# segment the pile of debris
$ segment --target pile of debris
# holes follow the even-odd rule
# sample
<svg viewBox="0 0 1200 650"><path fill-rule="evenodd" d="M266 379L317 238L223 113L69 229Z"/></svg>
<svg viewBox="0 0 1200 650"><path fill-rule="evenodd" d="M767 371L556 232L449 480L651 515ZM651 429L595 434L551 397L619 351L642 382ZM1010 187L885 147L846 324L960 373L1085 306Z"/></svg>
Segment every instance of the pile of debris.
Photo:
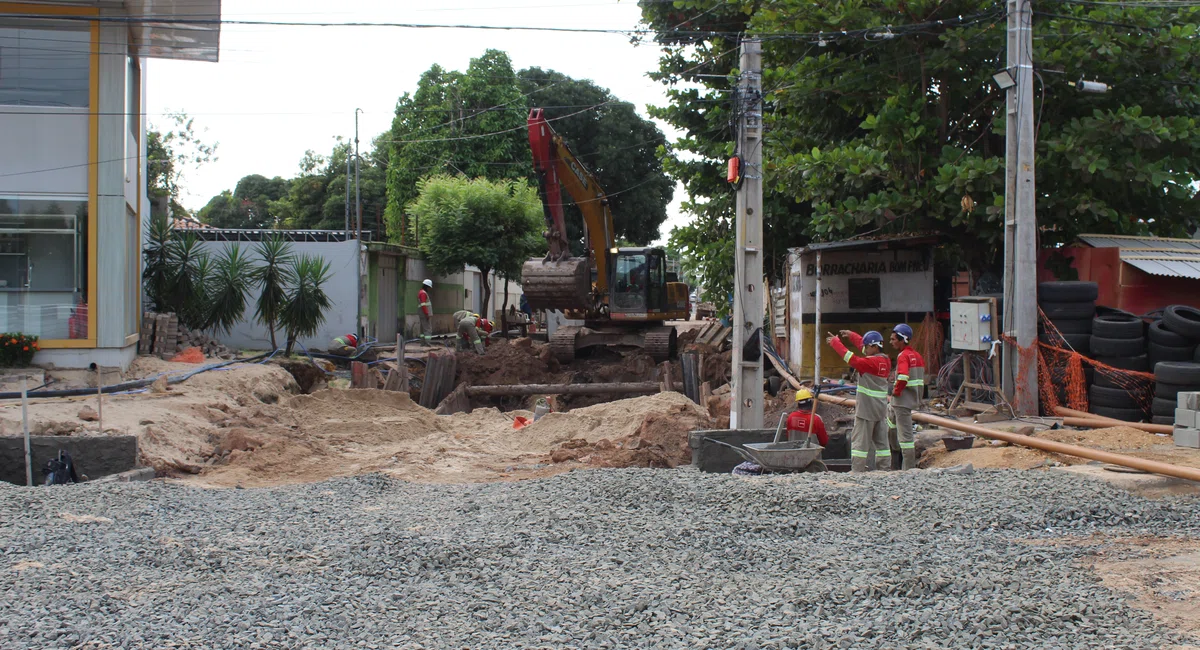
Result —
<svg viewBox="0 0 1200 650"><path fill-rule="evenodd" d="M153 312L144 312L139 347L139 354L157 356L163 359L168 359L189 348L197 348L207 357L214 357L227 360L236 358L236 352L226 347L216 340L201 332L190 330L180 322L178 316L173 313L160 314Z"/></svg>
<svg viewBox="0 0 1200 650"><path fill-rule="evenodd" d="M227 360L236 358L236 351L230 349L211 337L202 332L192 331L180 324L179 329L179 340L176 346L176 351L181 352L190 347L194 347L200 349L206 357L212 357Z"/></svg>

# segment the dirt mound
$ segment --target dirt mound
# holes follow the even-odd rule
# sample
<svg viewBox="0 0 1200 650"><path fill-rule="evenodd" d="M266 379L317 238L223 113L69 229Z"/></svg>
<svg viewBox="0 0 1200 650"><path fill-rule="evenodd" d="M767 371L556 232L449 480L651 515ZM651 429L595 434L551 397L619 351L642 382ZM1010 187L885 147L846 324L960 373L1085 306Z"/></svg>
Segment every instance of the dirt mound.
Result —
<svg viewBox="0 0 1200 650"><path fill-rule="evenodd" d="M948 467L965 463L972 463L978 468L1030 469L1057 463L1063 465L1080 465L1090 463L1088 459L1058 454L1017 446L1003 446L983 438L977 438L972 449L949 452L940 443L929 449L922 457L921 467ZM1084 447L1128 454L1132 456L1191 466L1194 461L1186 458L1170 457L1160 458L1163 448L1171 449L1172 439L1142 431L1131 427L1118 426L1094 430L1048 429L1036 432L1033 437Z"/></svg>
<svg viewBox="0 0 1200 650"><path fill-rule="evenodd" d="M575 462L598 467L674 467L691 462L691 452L688 442L688 433L693 430L711 428L712 421L703 409L678 393L663 393L654 396L624 400L584 408L564 414L551 414L533 425L544 425L560 438L565 435L570 438L551 451L550 460L555 463ZM575 437L570 436L570 424L593 424L575 430Z"/></svg>
<svg viewBox="0 0 1200 650"><path fill-rule="evenodd" d="M550 353L549 346L544 344L535 345L530 339L518 339L512 342L500 340L492 344L483 356L459 353L457 359L456 384L466 383L470 385L499 385L553 383L559 380L559 364Z"/></svg>

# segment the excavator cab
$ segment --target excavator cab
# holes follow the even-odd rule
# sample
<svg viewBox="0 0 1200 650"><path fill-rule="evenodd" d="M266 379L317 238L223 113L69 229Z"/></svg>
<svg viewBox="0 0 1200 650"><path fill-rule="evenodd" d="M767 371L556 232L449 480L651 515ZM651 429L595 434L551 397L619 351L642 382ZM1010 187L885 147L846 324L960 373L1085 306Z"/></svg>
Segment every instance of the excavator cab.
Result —
<svg viewBox="0 0 1200 650"><path fill-rule="evenodd" d="M611 258L612 278L609 284L611 291L610 309L611 313L630 314L648 314L665 311L666 307L666 271L665 254L661 249L647 248L618 248Z"/></svg>

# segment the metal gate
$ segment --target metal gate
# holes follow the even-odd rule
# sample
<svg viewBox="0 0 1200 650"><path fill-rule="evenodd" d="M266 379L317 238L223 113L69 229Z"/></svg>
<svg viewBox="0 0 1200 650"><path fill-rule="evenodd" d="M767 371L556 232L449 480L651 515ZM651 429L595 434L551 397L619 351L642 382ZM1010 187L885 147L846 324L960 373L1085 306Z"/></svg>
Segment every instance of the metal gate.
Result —
<svg viewBox="0 0 1200 650"><path fill-rule="evenodd" d="M376 278L377 294L376 337L379 341L384 342L394 341L398 331L399 312L398 308L399 280L397 265L397 257L386 255L380 255Z"/></svg>

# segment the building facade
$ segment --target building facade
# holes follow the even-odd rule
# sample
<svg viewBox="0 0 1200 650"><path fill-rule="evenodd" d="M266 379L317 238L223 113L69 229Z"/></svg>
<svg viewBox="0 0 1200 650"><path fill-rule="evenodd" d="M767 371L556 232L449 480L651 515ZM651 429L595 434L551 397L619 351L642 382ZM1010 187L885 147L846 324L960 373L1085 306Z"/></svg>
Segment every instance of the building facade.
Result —
<svg viewBox="0 0 1200 650"><path fill-rule="evenodd" d="M0 331L40 336L40 350L34 363L61 367L126 366L136 355L141 310L141 237L150 216L146 189L146 62L149 57L217 61L220 23L198 24L179 22L220 17L220 0L156 1L151 0L103 1L0 2Z"/></svg>

